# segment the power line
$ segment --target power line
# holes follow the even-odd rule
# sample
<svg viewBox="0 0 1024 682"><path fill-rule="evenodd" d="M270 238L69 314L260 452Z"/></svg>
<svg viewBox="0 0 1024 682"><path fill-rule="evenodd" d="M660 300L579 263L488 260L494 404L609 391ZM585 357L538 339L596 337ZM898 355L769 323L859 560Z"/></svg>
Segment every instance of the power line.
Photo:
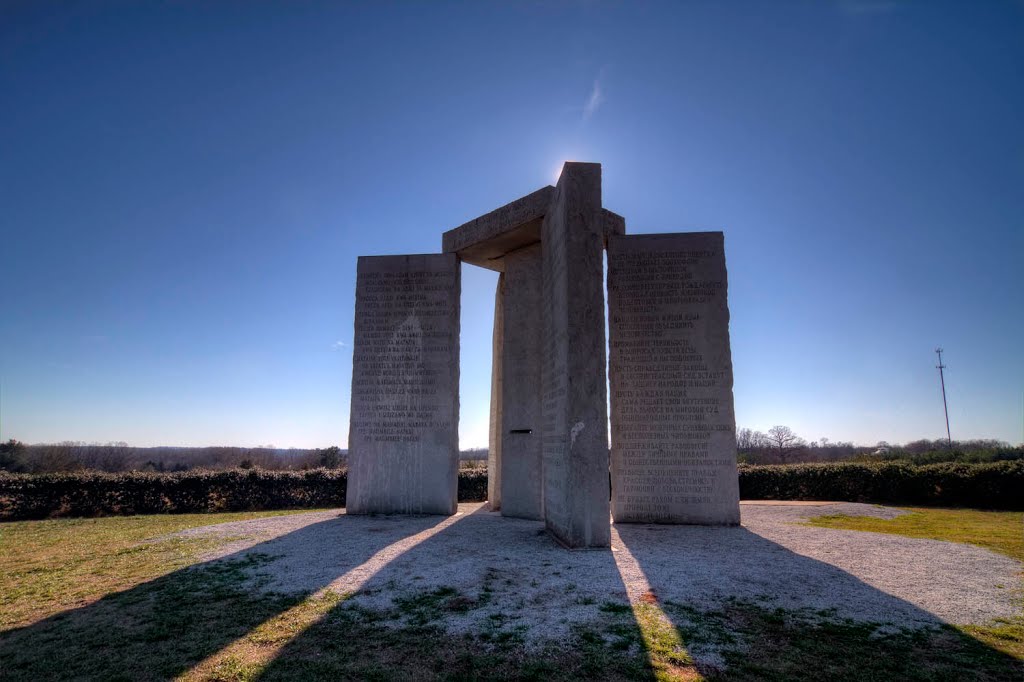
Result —
<svg viewBox="0 0 1024 682"><path fill-rule="evenodd" d="M935 351L937 354L939 363L936 367L940 373L940 377L947 432L947 438L949 449L952 449L952 445L949 422L948 408L944 383L944 369L947 367L943 364L942 357L943 349L937 347Z"/></svg>

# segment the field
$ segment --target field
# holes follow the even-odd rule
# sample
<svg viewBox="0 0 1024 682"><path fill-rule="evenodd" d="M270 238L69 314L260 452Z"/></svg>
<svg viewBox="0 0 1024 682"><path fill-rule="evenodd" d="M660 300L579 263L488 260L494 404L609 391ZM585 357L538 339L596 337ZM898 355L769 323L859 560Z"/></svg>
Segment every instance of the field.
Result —
<svg viewBox="0 0 1024 682"><path fill-rule="evenodd" d="M920 622L929 604L890 594L827 563L785 549L791 536L815 551L818 533L855 542L905 543L913 555L928 547L991 567L1024 558L1024 517L1021 513L931 509L889 510L879 516L850 514L858 508L744 509L745 528L690 531L648 527L622 529L614 552L559 553L532 523L495 518L477 505L458 517L399 521L338 516L336 512L259 512L12 522L0 525L0 670L4 679L80 678L85 679L549 679L960 679L1019 680L1024 672L1024 623L1020 616L1020 563L1006 584L979 586L978 599L1005 591L1017 606L1015 614L955 625ZM905 622L871 621L840 603L766 601L742 590L715 602L685 598L668 586L696 578L659 558L659 547L669 547L677 562L722 562L721 534L730 534L736 566L721 569L741 586L760 576L772 590L814 592L814 580L830 581L861 609L884 614L903 609ZM523 558L519 572L497 548L481 547L506 527ZM761 568L746 565L762 551ZM793 581L759 572L795 574ZM292 582L303 589L290 592L279 587Z"/></svg>

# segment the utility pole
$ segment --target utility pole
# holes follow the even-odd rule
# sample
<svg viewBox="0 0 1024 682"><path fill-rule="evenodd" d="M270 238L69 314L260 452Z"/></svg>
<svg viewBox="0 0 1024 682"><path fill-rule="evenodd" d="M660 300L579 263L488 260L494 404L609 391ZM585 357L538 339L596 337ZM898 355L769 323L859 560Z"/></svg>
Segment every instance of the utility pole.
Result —
<svg viewBox="0 0 1024 682"><path fill-rule="evenodd" d="M948 408L944 383L944 370L946 366L942 362L942 357L943 349L937 347L935 351L937 353L939 364L936 366L940 373L940 380L942 388L942 392L945 416L947 431L947 440L949 449L952 449L948 412Z"/></svg>

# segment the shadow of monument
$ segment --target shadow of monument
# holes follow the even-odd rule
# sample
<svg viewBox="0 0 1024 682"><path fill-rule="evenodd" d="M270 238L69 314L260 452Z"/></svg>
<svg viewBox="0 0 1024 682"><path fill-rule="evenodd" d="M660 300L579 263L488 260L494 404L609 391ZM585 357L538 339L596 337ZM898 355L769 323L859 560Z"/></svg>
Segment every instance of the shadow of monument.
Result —
<svg viewBox="0 0 1024 682"><path fill-rule="evenodd" d="M165 679L181 674L270 619L301 602L308 593L321 588L395 542L443 523L447 517L404 518L397 524L393 517L341 516L312 524L217 559L196 564L102 598L88 605L59 613L32 624L0 633L0 679ZM274 557L289 557L304 562L302 592L278 593L252 588L245 580ZM318 549L331 546L329 566Z"/></svg>
<svg viewBox="0 0 1024 682"><path fill-rule="evenodd" d="M625 603L626 593L611 550L573 551L564 549L545 531L543 522L507 518L481 507L444 531L433 536L379 570L354 599L339 604L330 613L287 643L258 675L261 681L289 679L551 679L568 676L573 679L655 679L642 658L622 656L623 651L605 647L601 633L561 622L561 614L550 603L576 582L599 581L610 597ZM527 627L560 633L531 649L525 645ZM636 622L620 624L636 642L642 638ZM552 573L566 578L564 583L545 588L544 579ZM603 604L590 602L589 609L600 618ZM555 651L549 645L568 643L572 645ZM529 624L520 616L523 610L530 611ZM533 586L529 576L535 576L541 586Z"/></svg>
<svg viewBox="0 0 1024 682"><path fill-rule="evenodd" d="M745 528L625 525L615 526L622 543L615 551L570 552L560 548L543 530L543 524L504 518L479 509L380 568L352 601L343 602L280 648L259 675L261 681L301 678L385 679L398 677L461 679L653 679L686 671L679 662L688 654L701 674L730 679L849 679L849 661L860 660L855 678L931 679L934 666L964 678L1012 679L1021 669L1018 661L958 631L947 629L932 636L918 626L941 626L933 614L872 586L831 564L798 554ZM682 657L674 657L652 631L651 608L662 615L682 647ZM601 596L588 607L577 607L566 597L589 586ZM576 608L592 620L558 622L563 610ZM524 648L526 627L542 632L539 646ZM902 634L892 623L913 627L912 634ZM722 645L738 642L733 655ZM554 654L543 639L562 648ZM891 624L880 629L871 620Z"/></svg>
<svg viewBox="0 0 1024 682"><path fill-rule="evenodd" d="M797 553L746 528L623 524L614 526L634 571L642 574L650 589L640 600L661 612L691 655L699 672L711 678L743 679L935 679L938 673L945 679L1024 679L1024 663L950 626L930 612L875 587L834 565ZM851 661L856 661L856 672L851 675Z"/></svg>
<svg viewBox="0 0 1024 682"><path fill-rule="evenodd" d="M661 612L702 673L715 678L726 663L728 679L841 679L850 660L860 660L860 678L931 679L936 661L960 678L1020 679L1021 663L960 632L945 630L931 643L916 636L890 641L871 628L841 621L846 616L912 624L940 624L931 613L870 585L833 565L796 553L745 528L617 525L618 550L573 552L562 549L544 532L542 523L504 518L483 509L457 517L338 517L304 527L221 558L187 568L0 635L0 676L4 679L90 678L99 679L164 679L185 673L325 586L345 590L344 578L357 574L358 597L342 601L282 644L259 674L261 680L328 677L345 679L446 678L473 679L653 679L660 662L640 606ZM527 628L540 633L540 647L526 648ZM257 588L242 579L263 573L265 584ZM291 594L272 591L278 585L300 590ZM831 610L828 626L818 612ZM558 643L558 652L543 643Z"/></svg>

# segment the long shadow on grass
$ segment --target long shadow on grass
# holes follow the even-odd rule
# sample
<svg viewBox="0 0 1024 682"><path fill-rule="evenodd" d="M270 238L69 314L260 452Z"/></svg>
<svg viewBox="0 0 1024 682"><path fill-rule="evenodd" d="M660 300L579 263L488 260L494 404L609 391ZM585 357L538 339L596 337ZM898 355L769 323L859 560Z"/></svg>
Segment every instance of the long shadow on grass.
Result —
<svg viewBox="0 0 1024 682"><path fill-rule="evenodd" d="M688 649L699 672L711 679L860 680L924 680L947 679L1024 680L1023 663L947 625L927 611L872 586L838 567L794 552L743 527L727 528L622 524L614 526L629 560L646 578L651 590L634 607L638 615L662 616L672 626L672 635Z"/></svg>
<svg viewBox="0 0 1024 682"><path fill-rule="evenodd" d="M446 517L367 517L343 515L312 524L222 558L189 567L104 598L85 607L69 610L28 626L0 633L0 678L7 680L74 679L165 679L183 673L268 620L301 602L308 593L323 587L392 544L444 522ZM296 591L281 594L253 588L246 578L276 564L273 580Z"/></svg>
<svg viewBox="0 0 1024 682"><path fill-rule="evenodd" d="M796 553L745 528L616 525L619 542L613 551L569 552L554 544L538 522L518 521L480 510L382 566L354 598L340 603L286 643L257 675L261 681L306 679L689 679L697 672L714 679L1019 679L1020 666L1014 659L952 629L926 629L940 624L932 614L874 587L835 566ZM911 631L864 622L864 614L880 614L883 621L915 625ZM860 615L861 621L843 621L843 616Z"/></svg>
<svg viewBox="0 0 1024 682"><path fill-rule="evenodd" d="M611 550L571 552L557 545L544 530L544 523L506 518L483 508L423 542L380 569L355 597L341 603L287 643L259 673L259 680L349 679L370 680L420 679L471 680L571 679L653 679L636 621L616 617L626 608L626 590ZM610 619L609 613L616 614L608 630L593 625Z"/></svg>
<svg viewBox="0 0 1024 682"><path fill-rule="evenodd" d="M1020 679L1020 663L954 630L879 631L875 626L838 619L844 613L880 613L903 622L936 623L931 614L873 587L835 566L803 556L744 528L617 526L618 551L569 552L552 543L541 523L508 519L482 510L461 518L341 517L313 524L220 560L186 569L0 636L0 679L162 679L182 674L297 605L310 592L356 574L357 595L298 625L296 636L284 639L265 668L246 671L263 679L647 679L695 672L731 679ZM382 551L421 532L423 540L402 552ZM242 578L263 572L271 583L255 590ZM637 595L638 576L650 583L650 591ZM818 613L831 605L842 606L837 614ZM793 611L812 602L821 608ZM266 592L276 586L297 592Z"/></svg>

